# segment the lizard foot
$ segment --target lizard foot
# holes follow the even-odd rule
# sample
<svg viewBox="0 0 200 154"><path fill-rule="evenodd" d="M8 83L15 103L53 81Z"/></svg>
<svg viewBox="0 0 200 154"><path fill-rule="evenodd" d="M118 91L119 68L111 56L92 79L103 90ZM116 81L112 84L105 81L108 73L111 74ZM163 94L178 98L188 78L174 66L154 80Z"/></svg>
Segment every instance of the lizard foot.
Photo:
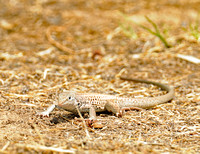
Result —
<svg viewBox="0 0 200 154"><path fill-rule="evenodd" d="M49 117L49 113L45 111L43 112L38 112L37 111L36 116L45 117Z"/></svg>
<svg viewBox="0 0 200 154"><path fill-rule="evenodd" d="M83 119L86 123L87 126L91 128L97 128L95 129L102 128L105 126L103 125L95 119ZM79 121L83 121L82 120L81 118L75 118L75 120Z"/></svg>
<svg viewBox="0 0 200 154"><path fill-rule="evenodd" d="M120 109L119 113L116 113L117 118L118 117L122 117L127 109L128 110L130 111L131 110L136 110L141 111L144 109L137 107L124 107Z"/></svg>
<svg viewBox="0 0 200 154"><path fill-rule="evenodd" d="M41 112L37 112L36 115L38 116L45 117L49 117L50 112L57 106L55 105L50 105L52 106L48 107L46 111Z"/></svg>

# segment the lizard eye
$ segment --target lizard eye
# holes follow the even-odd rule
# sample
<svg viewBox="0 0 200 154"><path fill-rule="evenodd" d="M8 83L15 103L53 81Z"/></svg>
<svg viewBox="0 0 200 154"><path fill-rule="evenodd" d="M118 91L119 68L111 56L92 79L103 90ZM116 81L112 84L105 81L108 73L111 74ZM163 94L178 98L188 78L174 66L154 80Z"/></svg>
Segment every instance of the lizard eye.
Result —
<svg viewBox="0 0 200 154"><path fill-rule="evenodd" d="M70 100L73 98L70 96L67 98Z"/></svg>

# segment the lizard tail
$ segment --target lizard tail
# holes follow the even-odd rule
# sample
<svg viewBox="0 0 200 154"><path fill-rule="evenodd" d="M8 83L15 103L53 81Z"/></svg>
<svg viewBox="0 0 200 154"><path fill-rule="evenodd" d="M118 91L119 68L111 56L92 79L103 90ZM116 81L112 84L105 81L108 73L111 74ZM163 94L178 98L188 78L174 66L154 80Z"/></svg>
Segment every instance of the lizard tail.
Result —
<svg viewBox="0 0 200 154"><path fill-rule="evenodd" d="M149 97L141 99L139 100L142 102L137 101L137 103L135 105L138 107L145 108L149 108L156 105L168 102L169 101L172 99L173 99L174 95L174 88L164 84L152 81L145 80L139 79L135 79L124 77L120 77L121 80L132 81L136 82L140 82L144 83L151 84L155 85L159 87L163 90L166 90L168 93L164 95L155 97Z"/></svg>

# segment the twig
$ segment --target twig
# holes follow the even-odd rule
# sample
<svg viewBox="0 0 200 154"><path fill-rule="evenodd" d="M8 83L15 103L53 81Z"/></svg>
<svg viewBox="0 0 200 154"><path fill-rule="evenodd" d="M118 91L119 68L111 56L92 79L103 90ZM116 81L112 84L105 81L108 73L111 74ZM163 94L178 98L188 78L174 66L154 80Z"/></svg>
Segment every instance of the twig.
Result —
<svg viewBox="0 0 200 154"><path fill-rule="evenodd" d="M48 28L46 32L46 36L48 41L53 45L59 49L69 54L74 54L74 51L70 48L64 46L60 43L52 38L51 33L52 29L54 29L56 31L62 31L66 28L59 26L61 27L54 26L52 26Z"/></svg>
<svg viewBox="0 0 200 154"><path fill-rule="evenodd" d="M91 138L87 129L87 127L85 121L80 112L77 106L76 108L78 113L83 123L85 130L87 138L90 139Z"/></svg>
<svg viewBox="0 0 200 154"><path fill-rule="evenodd" d="M10 141L8 141L3 147L0 152L3 151L5 151L9 145L10 143Z"/></svg>
<svg viewBox="0 0 200 154"><path fill-rule="evenodd" d="M44 140L41 134L37 128L36 124L32 123L32 125L34 128L36 132L40 139L40 141L44 146L45 144Z"/></svg>
<svg viewBox="0 0 200 154"><path fill-rule="evenodd" d="M50 151L56 152L71 153L75 153L75 150L68 150L60 148L48 147L40 145L36 145L35 147L35 145L31 145L17 144L18 147L23 147L37 150L41 150Z"/></svg>
<svg viewBox="0 0 200 154"><path fill-rule="evenodd" d="M189 55L177 54L176 57L180 58L187 61L197 64L200 64L200 59Z"/></svg>

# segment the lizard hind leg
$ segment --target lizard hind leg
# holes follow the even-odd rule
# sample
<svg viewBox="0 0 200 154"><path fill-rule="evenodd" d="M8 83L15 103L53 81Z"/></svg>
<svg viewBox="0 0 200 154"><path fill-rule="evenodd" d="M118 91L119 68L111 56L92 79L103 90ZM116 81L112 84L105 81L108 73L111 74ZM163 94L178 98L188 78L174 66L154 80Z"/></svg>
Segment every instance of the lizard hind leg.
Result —
<svg viewBox="0 0 200 154"><path fill-rule="evenodd" d="M123 113L121 113L122 111L121 112L120 107L118 103L111 101L107 101L107 103L105 105L105 109L110 112L114 113L117 117L121 117Z"/></svg>
<svg viewBox="0 0 200 154"><path fill-rule="evenodd" d="M126 110L139 110L140 111L144 109L137 107L120 107L120 105L118 103L110 101L108 101L105 105L106 110L113 113L118 117L122 117Z"/></svg>

